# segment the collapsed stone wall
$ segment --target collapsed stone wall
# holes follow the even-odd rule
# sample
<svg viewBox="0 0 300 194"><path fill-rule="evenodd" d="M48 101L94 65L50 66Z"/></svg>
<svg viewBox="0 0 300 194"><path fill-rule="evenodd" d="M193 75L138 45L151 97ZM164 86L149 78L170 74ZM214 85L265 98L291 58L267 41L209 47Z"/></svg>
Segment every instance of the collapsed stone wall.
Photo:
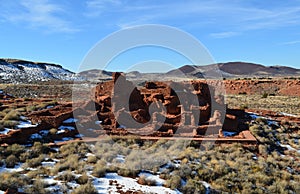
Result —
<svg viewBox="0 0 300 194"><path fill-rule="evenodd" d="M180 127L184 132L191 133L195 135L214 134L218 134L224 129L227 131L238 131L238 117L232 114L226 114L226 110L222 110L222 107L225 107L223 98L215 95L214 91L207 82L203 80L180 82L181 83L171 82L147 82L141 87L135 86L132 82L128 81L123 73L113 73L113 80L98 84L92 92L94 106L97 112L98 118L101 120L103 128L109 131L118 128L125 128L131 132L138 131L155 129L160 132L178 133L177 129ZM225 117L225 122L221 119ZM209 133L207 130L211 130Z"/></svg>

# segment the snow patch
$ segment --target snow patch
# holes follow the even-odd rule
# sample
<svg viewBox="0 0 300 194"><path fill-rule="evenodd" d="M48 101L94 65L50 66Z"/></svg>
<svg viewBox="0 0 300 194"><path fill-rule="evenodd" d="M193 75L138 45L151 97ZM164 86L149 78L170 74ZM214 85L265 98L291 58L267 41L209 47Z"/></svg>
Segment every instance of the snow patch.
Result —
<svg viewBox="0 0 300 194"><path fill-rule="evenodd" d="M43 136L45 136L49 134L49 130L41 130L39 133Z"/></svg>
<svg viewBox="0 0 300 194"><path fill-rule="evenodd" d="M81 134L80 134L75 135L76 138L81 138L85 136Z"/></svg>
<svg viewBox="0 0 300 194"><path fill-rule="evenodd" d="M224 136L227 137L233 136L237 134L238 133L234 132L222 131Z"/></svg>
<svg viewBox="0 0 300 194"><path fill-rule="evenodd" d="M116 187L113 185L109 185L109 181L111 180L115 180L119 183L118 184L123 186L121 190L126 191L131 190L135 190L135 191L139 190L143 192L144 193L149 193L155 191L155 193L162 194L170 193L171 194L175 194L180 193L179 191L171 190L171 189L160 186L150 186L142 185L138 184L136 179L125 177L120 176L116 173L107 173L105 177L101 178L95 178L93 182L93 183L95 187L99 193L104 194L111 192L112 193L116 193L117 191Z"/></svg>
<svg viewBox="0 0 300 194"><path fill-rule="evenodd" d="M65 137L60 140L55 140L54 143L61 143L67 141L73 140L73 138L69 137Z"/></svg>
<svg viewBox="0 0 300 194"><path fill-rule="evenodd" d="M31 139L42 139L42 136L36 133L35 133L31 135L30 138Z"/></svg>
<svg viewBox="0 0 300 194"><path fill-rule="evenodd" d="M18 123L17 128L24 128L37 127L38 124L32 124L31 121L27 120L28 121L19 121L19 125Z"/></svg>
<svg viewBox="0 0 300 194"><path fill-rule="evenodd" d="M95 124L98 125L102 123L102 121L95 121Z"/></svg>
<svg viewBox="0 0 300 194"><path fill-rule="evenodd" d="M64 125L61 126L57 129L62 130L69 130L70 131L75 130L75 127L69 126L62 126Z"/></svg>
<svg viewBox="0 0 300 194"><path fill-rule="evenodd" d="M20 172L24 170L22 167L23 163L20 163L14 166L16 167L13 168L8 168L4 167L0 168L0 173L5 172Z"/></svg>
<svg viewBox="0 0 300 194"><path fill-rule="evenodd" d="M48 162L44 161L41 163L43 167L44 166L52 167L57 163L53 161L54 162L46 161Z"/></svg>
<svg viewBox="0 0 300 194"><path fill-rule="evenodd" d="M67 132L64 130L59 130L55 133L57 134L61 134Z"/></svg>
<svg viewBox="0 0 300 194"><path fill-rule="evenodd" d="M116 156L115 160L120 163L124 163L125 161L125 156L123 155L117 155L117 158Z"/></svg>
<svg viewBox="0 0 300 194"><path fill-rule="evenodd" d="M281 115L286 116L293 117L297 117L297 115L293 114L286 113L284 112L280 112Z"/></svg>
<svg viewBox="0 0 300 194"><path fill-rule="evenodd" d="M154 180L156 182L156 186L163 186L163 185L165 181L166 180L164 180L160 178L159 179L159 175L154 175L150 173L146 172L142 172L138 174L140 175L138 176L142 176L142 175L146 177L147 179Z"/></svg>
<svg viewBox="0 0 300 194"><path fill-rule="evenodd" d="M70 118L62 122L65 124L74 123L78 121L79 120L74 118Z"/></svg>
<svg viewBox="0 0 300 194"><path fill-rule="evenodd" d="M4 128L4 130L2 131L0 131L0 134L4 134L7 135L11 130L12 132L12 129Z"/></svg>
<svg viewBox="0 0 300 194"><path fill-rule="evenodd" d="M300 153L300 150L298 150L294 148L287 144L281 144L279 143L280 146L283 147L287 148L289 151L294 151Z"/></svg>
<svg viewBox="0 0 300 194"><path fill-rule="evenodd" d="M211 185L205 181L201 181L201 182L205 188L206 189L205 194L209 194L210 192Z"/></svg>

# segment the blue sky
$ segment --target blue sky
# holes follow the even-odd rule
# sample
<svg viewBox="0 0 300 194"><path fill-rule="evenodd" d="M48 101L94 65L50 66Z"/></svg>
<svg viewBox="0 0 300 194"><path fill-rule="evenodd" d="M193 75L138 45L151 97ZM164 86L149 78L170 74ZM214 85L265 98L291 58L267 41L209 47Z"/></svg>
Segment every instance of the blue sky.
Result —
<svg viewBox="0 0 300 194"><path fill-rule="evenodd" d="M133 26L145 24L160 24L173 26L189 33L200 41L210 52L216 62L239 61L253 62L268 65L285 65L300 68L299 54L300 50L300 0L275 1L259 0L248 1L244 0L179 1L173 0L159 1L127 0L129 1L113 0L62 0L58 1L52 0L0 0L0 23L1 27L0 34L0 58L15 58L58 63L73 71L77 71L84 57L95 44L113 32ZM135 54L130 54L114 61L120 70L128 68L136 62L145 58L134 58ZM179 58L171 65L180 66L190 62ZM158 52L148 52L147 59ZM142 56L140 50L138 56Z"/></svg>

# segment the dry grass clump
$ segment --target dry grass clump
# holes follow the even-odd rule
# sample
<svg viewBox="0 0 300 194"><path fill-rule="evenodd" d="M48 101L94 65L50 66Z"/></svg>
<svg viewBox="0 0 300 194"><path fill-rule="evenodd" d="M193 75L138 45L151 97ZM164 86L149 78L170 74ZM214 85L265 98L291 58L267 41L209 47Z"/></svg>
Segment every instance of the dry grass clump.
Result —
<svg viewBox="0 0 300 194"><path fill-rule="evenodd" d="M155 186L157 184L155 180L147 177L148 176L142 175L140 176L139 177L137 182L142 185Z"/></svg>
<svg viewBox="0 0 300 194"><path fill-rule="evenodd" d="M97 190L96 189L92 183L90 182L89 182L85 184L80 186L74 190L71 194L84 194L82 193L87 194L98 194Z"/></svg>
<svg viewBox="0 0 300 194"><path fill-rule="evenodd" d="M79 168L80 167L79 163L79 159L78 155L72 154L73 155L69 155L65 160L61 160L60 162L56 163L56 164L52 170L52 174L55 175L59 173L57 172L61 172L64 171L69 170L73 171Z"/></svg>
<svg viewBox="0 0 300 194"><path fill-rule="evenodd" d="M61 174L59 175L54 179L59 180L69 182L75 181L76 178L71 171L65 171Z"/></svg>
<svg viewBox="0 0 300 194"><path fill-rule="evenodd" d="M5 191L9 188L10 189L14 189L16 190L20 188L23 188L29 184L30 182L29 178L24 175L19 174L15 172L2 172L0 175L0 190Z"/></svg>
<svg viewBox="0 0 300 194"><path fill-rule="evenodd" d="M82 185L83 184L87 184L89 180L89 176L85 173L84 172L81 176L76 179L76 181L77 183Z"/></svg>
<svg viewBox="0 0 300 194"><path fill-rule="evenodd" d="M46 194L51 194L51 192L45 189L46 185L46 183L45 183L41 180L40 179L36 179L33 184L33 185L28 186L25 190L26 193L31 193Z"/></svg>
<svg viewBox="0 0 300 194"><path fill-rule="evenodd" d="M107 169L107 165L106 162L102 161L98 161L95 165L92 172L92 175L99 178L102 177L104 177L106 173Z"/></svg>
<svg viewBox="0 0 300 194"><path fill-rule="evenodd" d="M8 156L5 160L6 166L8 168L14 168L16 164L17 165L19 161L19 160L16 156L12 154L13 155Z"/></svg>
<svg viewBox="0 0 300 194"><path fill-rule="evenodd" d="M11 120L16 120L16 121L20 120L20 116L21 116L20 112L19 112L15 110L9 110L11 111L7 113L2 120L4 121Z"/></svg>
<svg viewBox="0 0 300 194"><path fill-rule="evenodd" d="M41 164L45 157L44 155L40 155L39 157L26 160L25 166L31 168L35 168L41 165Z"/></svg>

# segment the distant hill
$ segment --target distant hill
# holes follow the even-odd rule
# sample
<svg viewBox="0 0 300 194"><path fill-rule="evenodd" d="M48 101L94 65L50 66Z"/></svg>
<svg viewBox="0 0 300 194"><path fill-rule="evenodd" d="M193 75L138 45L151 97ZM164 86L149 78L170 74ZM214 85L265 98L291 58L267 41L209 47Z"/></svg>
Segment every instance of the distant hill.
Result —
<svg viewBox="0 0 300 194"><path fill-rule="evenodd" d="M15 59L0 59L0 83L29 83L41 81L58 80L74 80L78 79L77 75L69 70L65 69L60 65L47 63L27 61L23 60Z"/></svg>
<svg viewBox="0 0 300 194"><path fill-rule="evenodd" d="M263 75L270 76L278 76L295 75L299 75L300 73L300 69L290 68L292 67L280 66L264 66L259 64L240 62L229 62L227 63L219 63L218 66L221 71L234 75L239 75L260 76L265 76Z"/></svg>
<svg viewBox="0 0 300 194"><path fill-rule="evenodd" d="M139 79L141 78L151 80L155 79L162 80L172 80L182 78L193 78L191 79L200 78L218 78L223 77L227 78L246 77L279 77L296 76L300 76L300 69L293 68L284 66L266 66L259 64L243 62L229 62L225 63L220 63L202 66L190 65L185 65L177 69L172 70L166 73L142 73L135 71L126 73L126 76L131 79ZM90 70L79 74L85 76L89 80L96 80L111 79L111 72L100 70Z"/></svg>
<svg viewBox="0 0 300 194"><path fill-rule="evenodd" d="M168 80L181 81L187 78L195 79L200 78L218 78L223 77L227 78L246 77L277 77L300 76L300 69L283 66L266 66L259 64L243 62L228 62L226 63L220 63L202 66L190 65L185 65L177 69L172 70L166 73L143 73L136 71L126 73L127 78L133 80ZM77 74L62 67L61 65L41 62L37 62L15 59L0 59L0 83L30 83L42 81L59 80L67 81L86 80L96 82L108 80L112 79L112 72L104 70L95 69L84 71Z"/></svg>
<svg viewBox="0 0 300 194"><path fill-rule="evenodd" d="M220 63L209 65L204 66L186 65L181 67L177 69L172 70L166 73L166 75L179 75L183 73L192 77L196 77L200 78L205 77L211 77L215 74L216 76L221 75L228 78L235 77L253 77L260 76L275 77L296 76L300 76L300 69L293 68L284 66L266 66L259 64L243 62L229 62L227 63Z"/></svg>

